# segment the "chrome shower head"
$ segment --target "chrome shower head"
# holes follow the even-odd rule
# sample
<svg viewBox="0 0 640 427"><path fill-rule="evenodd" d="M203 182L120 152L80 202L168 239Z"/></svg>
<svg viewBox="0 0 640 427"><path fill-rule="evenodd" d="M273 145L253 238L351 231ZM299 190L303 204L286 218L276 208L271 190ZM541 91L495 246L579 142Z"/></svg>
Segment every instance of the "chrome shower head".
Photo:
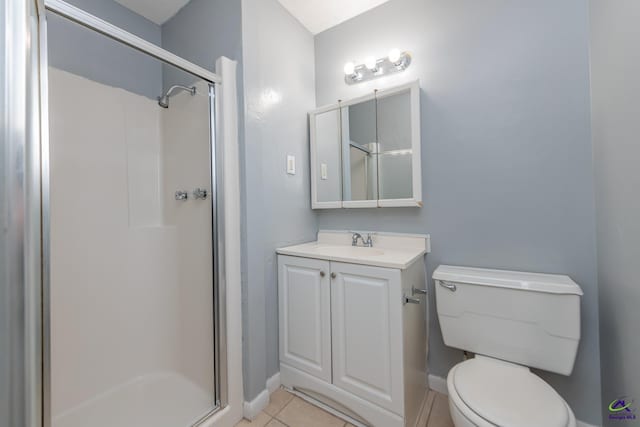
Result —
<svg viewBox="0 0 640 427"><path fill-rule="evenodd" d="M173 85L161 96L157 97L158 105L161 107L167 109L169 106L169 98L172 96L174 92L179 91L184 91L189 92L192 96L196 94L196 86L188 87L180 85Z"/></svg>
<svg viewBox="0 0 640 427"><path fill-rule="evenodd" d="M158 105L163 108L167 109L169 106L168 102L169 98L168 96L164 95L157 98L158 102Z"/></svg>

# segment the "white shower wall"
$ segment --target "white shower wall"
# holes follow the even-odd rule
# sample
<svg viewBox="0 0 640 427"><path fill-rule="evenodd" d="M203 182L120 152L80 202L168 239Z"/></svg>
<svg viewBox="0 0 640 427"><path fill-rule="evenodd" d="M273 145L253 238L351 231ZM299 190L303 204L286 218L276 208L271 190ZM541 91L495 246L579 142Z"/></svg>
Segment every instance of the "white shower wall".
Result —
<svg viewBox="0 0 640 427"><path fill-rule="evenodd" d="M210 200L178 202L173 199L174 190L201 187L210 191L209 168L208 98L204 90L194 97L183 94L171 98L171 109L163 110L153 100L55 69L49 68L51 165L51 339L52 411L55 427L150 425L186 425L212 408L214 387L211 228Z"/></svg>
<svg viewBox="0 0 640 427"><path fill-rule="evenodd" d="M182 284L179 296L180 322L179 338L182 351L179 359L181 371L202 388L211 389L214 375L212 360L214 347L212 330L213 318L212 285L213 277L212 258L212 236L210 156L210 130L208 84L201 82L196 84L197 92L195 96L183 92L171 97L169 109L160 109L163 147L163 172L165 193L170 196L178 189L190 192L188 202L176 202L173 197L164 198L164 215L166 223L180 230L175 241L176 258L173 262L180 266L177 281ZM208 196L206 200L194 200L192 192L197 188L206 189Z"/></svg>

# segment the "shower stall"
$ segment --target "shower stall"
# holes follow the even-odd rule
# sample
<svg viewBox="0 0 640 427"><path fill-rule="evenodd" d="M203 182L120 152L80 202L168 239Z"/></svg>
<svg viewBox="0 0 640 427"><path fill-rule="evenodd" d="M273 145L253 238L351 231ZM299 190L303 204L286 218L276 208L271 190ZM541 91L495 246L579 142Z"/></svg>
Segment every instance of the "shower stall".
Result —
<svg viewBox="0 0 640 427"><path fill-rule="evenodd" d="M224 73L215 74L60 0L2 2L2 22L18 16L29 17L24 27L14 20L14 38L25 37L24 78L18 85L28 97L22 117L27 132L10 134L9 117L3 117L3 132L17 144L1 151L3 175L14 178L0 187L4 232L15 241L3 240L0 253L3 270L1 317L12 320L20 331L0 335L0 341L16 354L11 360L0 357L0 373L25 372L0 390L9 405L0 417L0 426L87 427L182 427L213 424L217 417L234 405L234 418L238 416L238 385L229 386L229 295L239 298L239 290L228 291L227 250L236 246L225 242L225 214L235 212L225 205L235 153L226 152L221 139L234 135L233 96L221 100L220 87ZM3 64L2 80L15 82L20 76L5 75L9 65ZM25 208L22 224L11 206ZM11 277L11 261L24 263ZM4 306L4 301L20 302L21 307ZM1 92L5 107L13 99ZM232 166L224 171L222 157ZM16 92L13 107L20 107ZM11 45L3 38L3 49ZM228 79L231 90L235 77Z"/></svg>

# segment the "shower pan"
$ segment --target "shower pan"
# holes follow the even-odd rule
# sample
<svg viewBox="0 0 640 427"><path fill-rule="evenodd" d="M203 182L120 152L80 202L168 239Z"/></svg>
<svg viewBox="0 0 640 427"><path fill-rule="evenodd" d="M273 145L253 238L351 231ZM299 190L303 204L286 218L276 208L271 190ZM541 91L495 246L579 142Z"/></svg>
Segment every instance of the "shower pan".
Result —
<svg viewBox="0 0 640 427"><path fill-rule="evenodd" d="M5 152L28 166L16 171L20 184L9 191L21 191L26 198L10 200L32 209L16 230L15 242L27 272L22 279L26 297L16 316L25 315L26 322L15 321L16 333L23 341L20 371L26 374L15 381L21 386L0 391L23 398L11 408L9 425L56 427L185 427L211 424L229 403L228 372L238 372L238 366L228 370L227 307L229 296L225 263L224 178L230 176L221 169L223 147L215 139L230 130L218 131L217 110L225 103L218 98L221 77L60 0L32 0L13 10L0 3L1 19L6 11L32 18L22 29L17 18L13 37L28 41L22 82L0 73L4 81L17 82L15 89L28 88L28 117L10 116L27 124L27 140L17 151ZM169 71L175 81L165 85L161 77ZM183 190L188 197L178 201L174 194ZM238 401L238 388L234 384L232 398ZM2 372L11 367L0 359ZM4 207L4 186L0 195Z"/></svg>

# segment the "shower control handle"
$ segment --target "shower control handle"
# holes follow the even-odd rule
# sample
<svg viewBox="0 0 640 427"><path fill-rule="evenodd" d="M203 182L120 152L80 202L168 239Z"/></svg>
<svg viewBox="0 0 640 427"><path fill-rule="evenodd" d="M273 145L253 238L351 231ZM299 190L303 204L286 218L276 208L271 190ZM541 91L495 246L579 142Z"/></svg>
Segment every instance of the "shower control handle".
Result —
<svg viewBox="0 0 640 427"><path fill-rule="evenodd" d="M198 188L196 188L193 192L193 194L196 200L205 200L207 197L208 193L206 189Z"/></svg>

